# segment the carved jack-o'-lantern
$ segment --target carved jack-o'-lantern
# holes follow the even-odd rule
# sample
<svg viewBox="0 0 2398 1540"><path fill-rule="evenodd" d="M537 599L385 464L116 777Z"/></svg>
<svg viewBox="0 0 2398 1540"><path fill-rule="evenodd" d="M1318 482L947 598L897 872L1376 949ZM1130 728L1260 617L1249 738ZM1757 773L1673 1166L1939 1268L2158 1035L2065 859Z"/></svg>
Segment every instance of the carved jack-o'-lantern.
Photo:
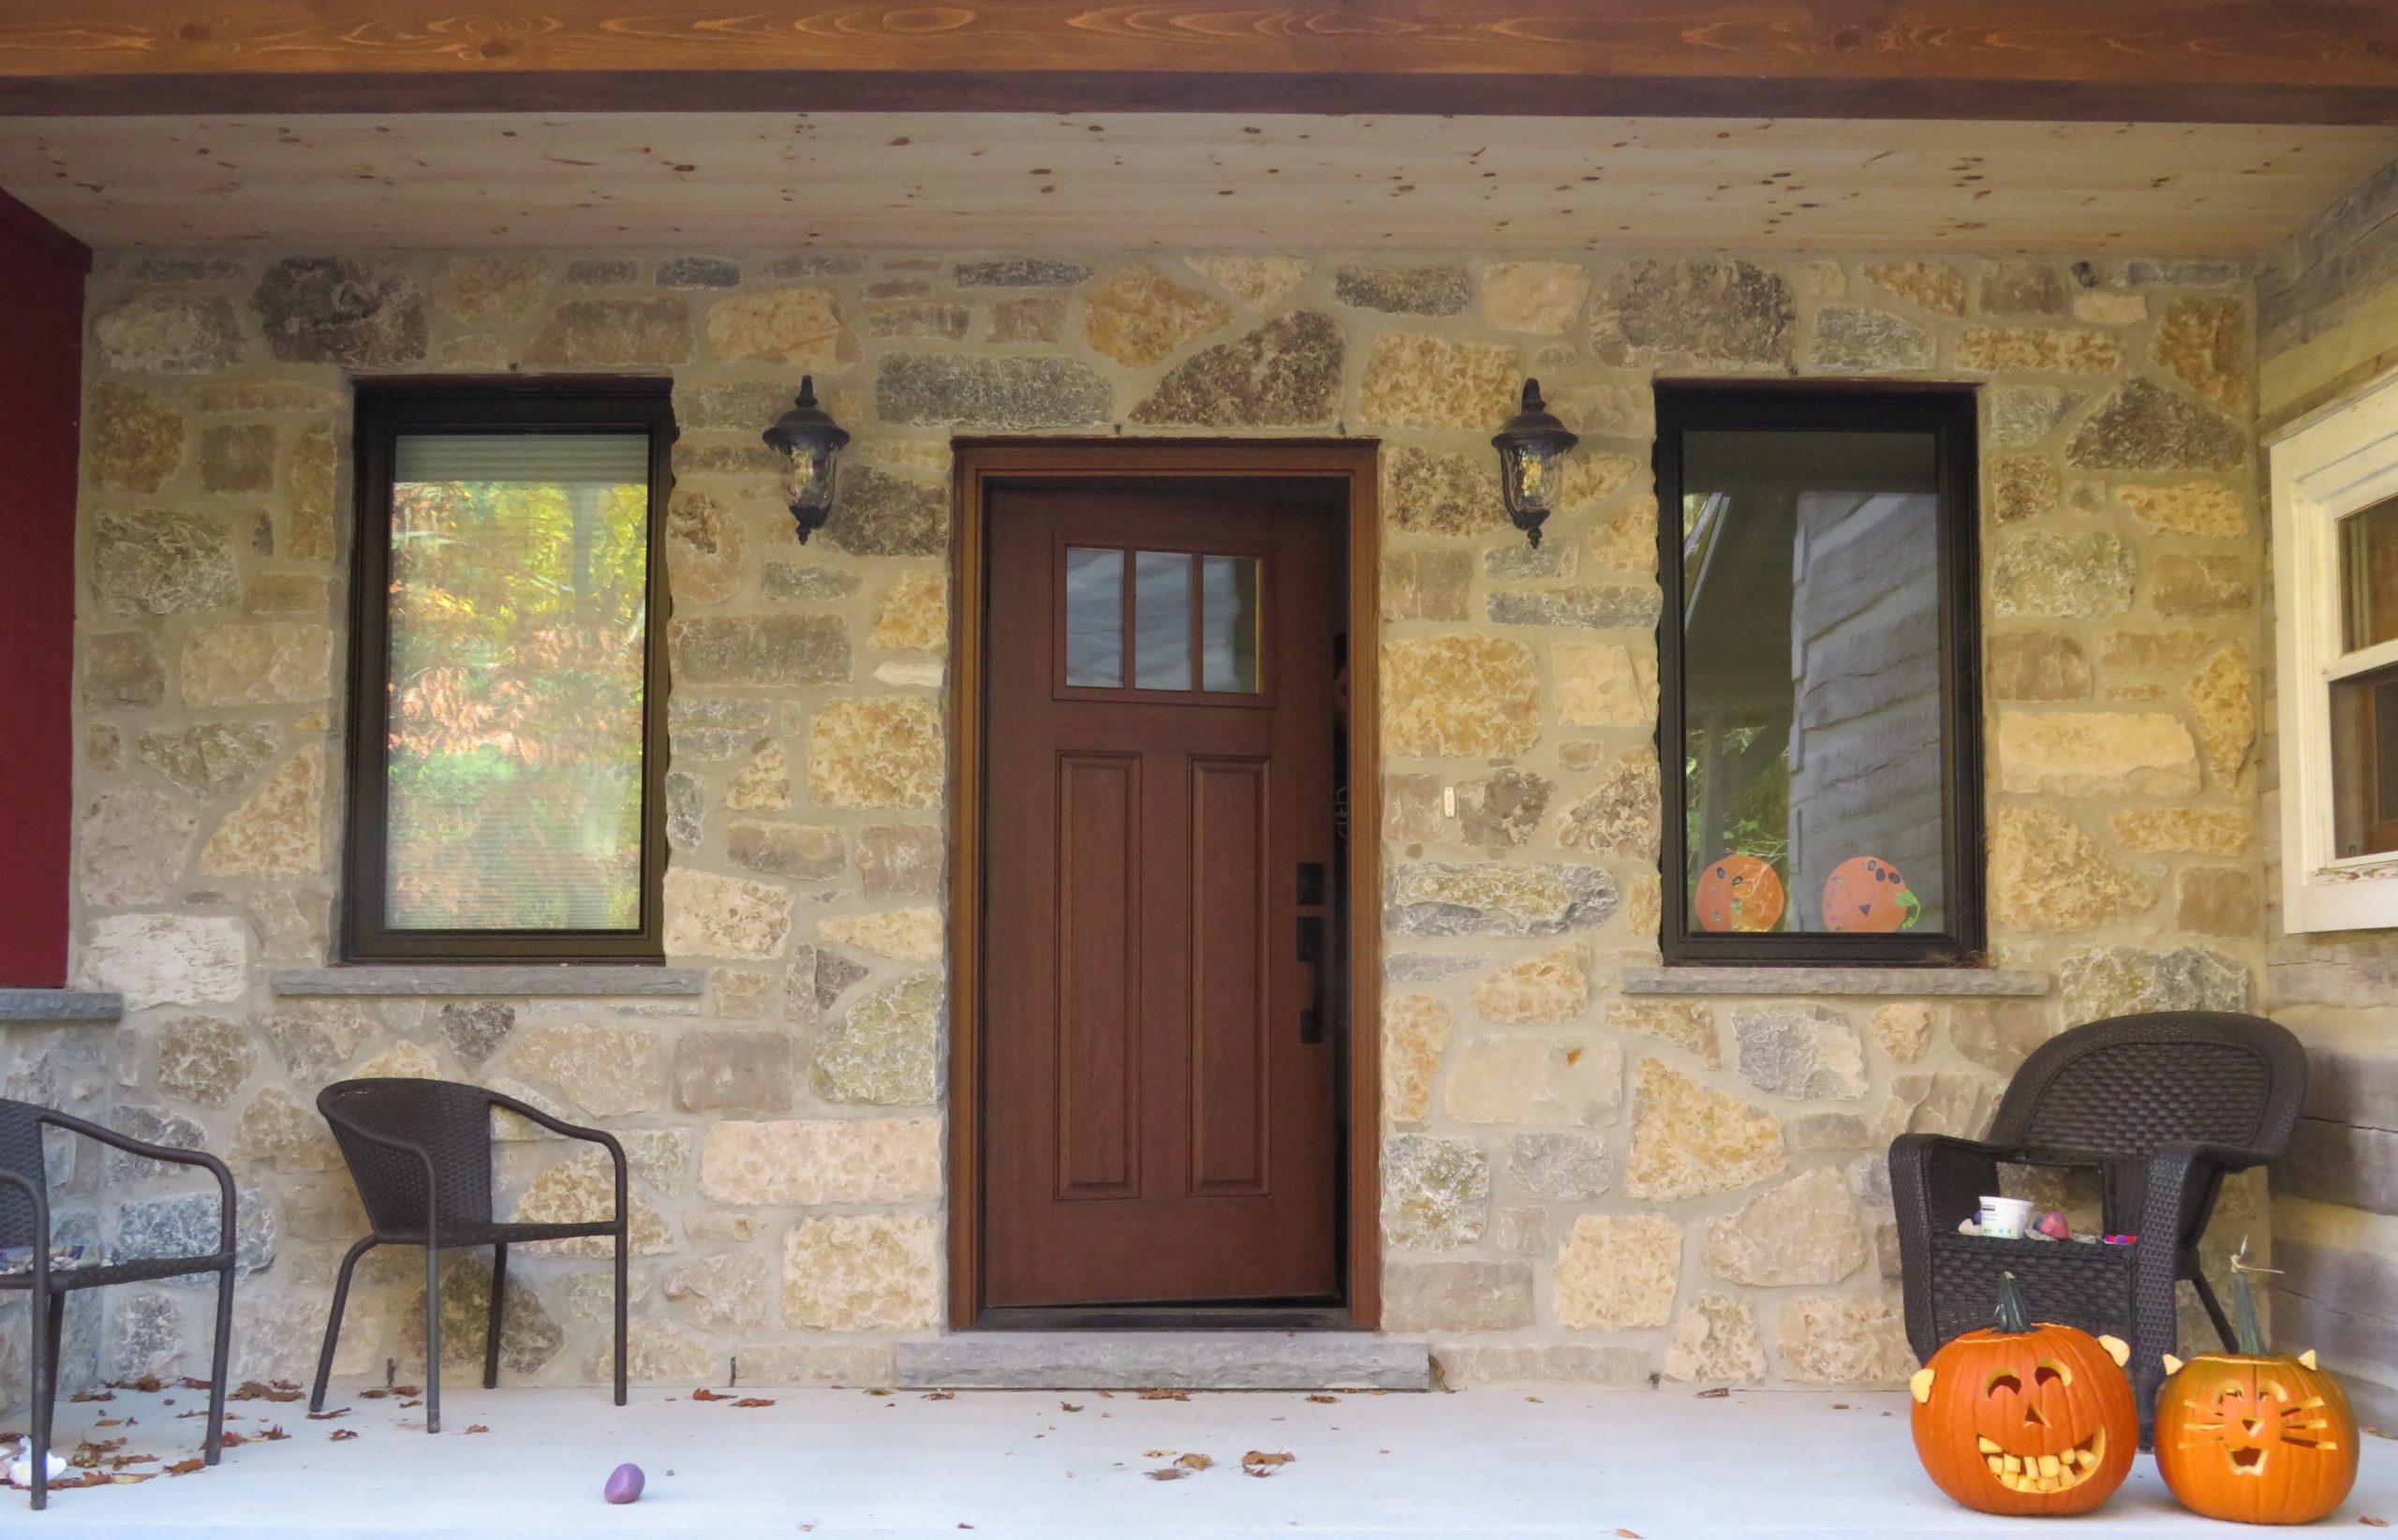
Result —
<svg viewBox="0 0 2398 1540"><path fill-rule="evenodd" d="M2261 1524L2309 1524L2337 1508L2354 1485L2359 1466L2358 1433L2344 1391L2309 1351L2293 1358L2265 1353L2246 1270L2236 1262L2233 1281L2236 1354L2207 1354L2184 1363L2168 1355L2164 1361L2169 1375L2155 1401L2154 1446L2160 1474L2181 1503L2208 1518Z"/></svg>
<svg viewBox="0 0 2398 1540"><path fill-rule="evenodd" d="M2127 1343L2056 1324L2029 1325L2012 1274L2002 1278L1995 1325L1961 1335L1944 1345L1912 1379L1914 1444L1926 1472L1942 1490L1967 1508L2001 1515L2057 1516L2085 1513L2111 1495L2128 1474L2137 1452L2139 1430L2134 1395L2121 1367L2130 1356Z"/></svg>
<svg viewBox="0 0 2398 1540"><path fill-rule="evenodd" d="M1825 928L1837 932L1887 933L1914 926L1919 917L1920 905L1896 866L1876 857L1860 855L1841 863L1827 879L1822 896L1822 912Z"/></svg>
<svg viewBox="0 0 2398 1540"><path fill-rule="evenodd" d="M1756 856L1735 852L1722 855L1703 869L1694 894L1694 912L1701 929L1710 932L1765 932L1772 930L1781 919L1785 904L1785 894L1779 876L1769 863Z"/></svg>

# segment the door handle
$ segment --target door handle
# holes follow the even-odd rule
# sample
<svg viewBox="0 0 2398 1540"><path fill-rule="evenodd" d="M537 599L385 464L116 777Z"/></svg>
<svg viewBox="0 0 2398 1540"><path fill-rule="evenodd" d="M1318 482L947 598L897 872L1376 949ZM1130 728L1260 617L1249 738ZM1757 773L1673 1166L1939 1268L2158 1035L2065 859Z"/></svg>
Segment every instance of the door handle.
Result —
<svg viewBox="0 0 2398 1540"><path fill-rule="evenodd" d="M1302 1009L1299 1019L1299 1040L1304 1044L1321 1044L1324 1031L1325 938L1325 921L1319 916L1303 916L1296 919L1295 959L1310 967L1310 984L1309 1004Z"/></svg>

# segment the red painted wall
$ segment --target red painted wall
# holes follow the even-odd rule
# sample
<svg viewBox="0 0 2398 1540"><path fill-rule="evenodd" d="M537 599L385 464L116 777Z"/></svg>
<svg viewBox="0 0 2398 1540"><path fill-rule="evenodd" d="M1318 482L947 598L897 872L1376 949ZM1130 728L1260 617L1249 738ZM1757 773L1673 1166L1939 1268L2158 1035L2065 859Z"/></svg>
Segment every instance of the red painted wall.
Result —
<svg viewBox="0 0 2398 1540"><path fill-rule="evenodd" d="M83 288L91 255L82 245L0 190L0 986L55 987L66 983L71 851L73 748L70 721L75 594L74 530L78 475Z"/></svg>

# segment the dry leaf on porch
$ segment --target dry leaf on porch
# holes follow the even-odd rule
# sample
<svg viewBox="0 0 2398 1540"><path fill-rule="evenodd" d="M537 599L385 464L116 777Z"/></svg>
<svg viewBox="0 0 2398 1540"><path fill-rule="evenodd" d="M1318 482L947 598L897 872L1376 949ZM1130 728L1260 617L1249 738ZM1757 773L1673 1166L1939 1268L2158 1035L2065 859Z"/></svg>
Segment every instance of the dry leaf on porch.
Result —
<svg viewBox="0 0 2398 1540"><path fill-rule="evenodd" d="M103 1390L96 1392L84 1390L76 1392L70 1399L74 1403L112 1401L114 1396L112 1391Z"/></svg>
<svg viewBox="0 0 2398 1540"><path fill-rule="evenodd" d="M1324 1404L1338 1404L1338 1398L1328 1394L1310 1394L1305 1399L1310 1402Z"/></svg>
<svg viewBox="0 0 2398 1540"><path fill-rule="evenodd" d="M1205 1454L1193 1452L1182 1455L1174 1462L1179 1466L1193 1471L1202 1471L1211 1468L1214 1462L1210 1457Z"/></svg>
<svg viewBox="0 0 2398 1540"><path fill-rule="evenodd" d="M728 1395L713 1391L705 1387L698 1387L691 1394L691 1399L698 1401L714 1401L731 1399Z"/></svg>
<svg viewBox="0 0 2398 1540"><path fill-rule="evenodd" d="M195 1473L204 1468L205 1462L200 1457L192 1457L165 1466L165 1473L171 1476L180 1476Z"/></svg>
<svg viewBox="0 0 2398 1540"><path fill-rule="evenodd" d="M1062 1401L1059 1403L1061 1411L1068 1413L1078 1413L1084 1409L1083 1405Z"/></svg>
<svg viewBox="0 0 2398 1540"><path fill-rule="evenodd" d="M1731 1393L1728 1386L1719 1386L1714 1388L1704 1389L1695 1393L1695 1399L1728 1399Z"/></svg>
<svg viewBox="0 0 2398 1540"><path fill-rule="evenodd" d="M481 1425L478 1424L469 1426L464 1430L467 1434L488 1433L491 1429L488 1425Z"/></svg>
<svg viewBox="0 0 2398 1540"><path fill-rule="evenodd" d="M351 1429L336 1429L330 1433L330 1441L336 1442L354 1440L359 1437L358 1430Z"/></svg>
<svg viewBox="0 0 2398 1540"><path fill-rule="evenodd" d="M955 1392L942 1390L926 1393L920 1399L940 1401L955 1399Z"/></svg>
<svg viewBox="0 0 2398 1540"><path fill-rule="evenodd" d="M1178 1389L1158 1388L1147 1388L1139 1392L1139 1399L1146 1400L1162 1400L1188 1401L1189 1396L1187 1392Z"/></svg>
<svg viewBox="0 0 2398 1540"><path fill-rule="evenodd" d="M1154 1481L1170 1481L1182 1479L1190 1473L1178 1466L1167 1466L1151 1470L1147 1473L1147 1478Z"/></svg>
<svg viewBox="0 0 2398 1540"><path fill-rule="evenodd" d="M329 1412L312 1412L306 1414L309 1420L332 1420L349 1414L351 1408L342 1407Z"/></svg>
<svg viewBox="0 0 2398 1540"><path fill-rule="evenodd" d="M756 1397L745 1397L733 1402L735 1408L751 1408L771 1407L777 1404L775 1399Z"/></svg>
<svg viewBox="0 0 2398 1540"><path fill-rule="evenodd" d="M1253 1477L1268 1477L1276 1469L1294 1460L1295 1457L1286 1452L1269 1452L1251 1450L1242 1456L1241 1465L1245 1473Z"/></svg>
<svg viewBox="0 0 2398 1540"><path fill-rule="evenodd" d="M1621 1540L1642 1540L1637 1533L1625 1528L1619 1527L1614 1533Z"/></svg>

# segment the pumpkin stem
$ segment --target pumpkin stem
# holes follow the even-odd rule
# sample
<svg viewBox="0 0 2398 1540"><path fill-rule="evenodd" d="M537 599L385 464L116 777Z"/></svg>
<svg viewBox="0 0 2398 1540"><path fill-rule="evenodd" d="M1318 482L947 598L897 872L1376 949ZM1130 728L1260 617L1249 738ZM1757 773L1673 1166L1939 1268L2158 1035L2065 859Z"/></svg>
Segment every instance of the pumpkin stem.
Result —
<svg viewBox="0 0 2398 1540"><path fill-rule="evenodd" d="M2028 1313L2014 1275L2009 1271L2002 1274L1996 1297L1995 1326L2000 1333L2020 1334L2030 1331Z"/></svg>
<svg viewBox="0 0 2398 1540"><path fill-rule="evenodd" d="M2249 1242L2244 1237L2242 1246L2229 1263L2232 1278L2234 1334L2238 1352L2250 1355L2265 1355L2267 1349L2260 1326L2253 1288L2249 1280L2250 1273L2275 1271L2251 1266L2245 1261Z"/></svg>

